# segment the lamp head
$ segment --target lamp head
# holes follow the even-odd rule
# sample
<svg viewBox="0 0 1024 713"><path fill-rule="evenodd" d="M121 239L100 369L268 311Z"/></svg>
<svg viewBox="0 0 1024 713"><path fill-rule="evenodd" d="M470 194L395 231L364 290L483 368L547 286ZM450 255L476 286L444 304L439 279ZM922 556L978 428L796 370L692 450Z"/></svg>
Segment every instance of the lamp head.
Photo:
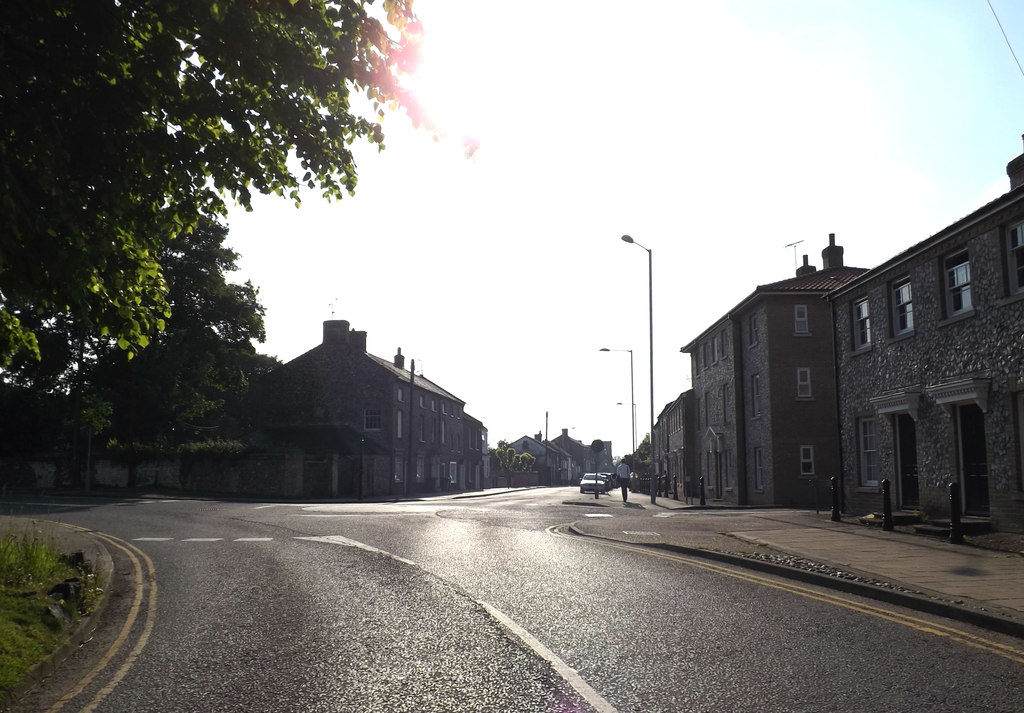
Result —
<svg viewBox="0 0 1024 713"><path fill-rule="evenodd" d="M599 351L604 352L608 352L611 350L608 348L600 348Z"/></svg>
<svg viewBox="0 0 1024 713"><path fill-rule="evenodd" d="M627 243L634 243L634 241L632 237L628 235L622 235L621 240Z"/></svg>

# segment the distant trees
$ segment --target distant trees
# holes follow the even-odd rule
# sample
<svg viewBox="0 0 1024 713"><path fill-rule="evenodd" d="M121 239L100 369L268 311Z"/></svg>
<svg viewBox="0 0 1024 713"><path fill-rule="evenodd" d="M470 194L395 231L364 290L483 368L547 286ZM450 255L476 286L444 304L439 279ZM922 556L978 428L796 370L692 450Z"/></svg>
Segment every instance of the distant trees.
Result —
<svg viewBox="0 0 1024 713"><path fill-rule="evenodd" d="M202 219L226 215L228 200L249 208L252 191L297 199L300 185L317 190L334 200L354 191L357 179L351 145L363 141L384 147L379 120L386 108L406 107L417 120L415 103L397 80L397 72L414 65L419 25L411 11L412 0L381 0L382 23L371 14L372 0L220 0L216 2L178 2L171 0L52 0L6 3L0 17L0 359L2 369L19 353L35 356L53 349L57 364L75 360L74 351L91 336L113 339L110 343L132 355L163 329L174 307L166 258L187 249ZM71 342L49 339L73 329ZM354 109L364 95L367 118Z"/></svg>
<svg viewBox="0 0 1024 713"><path fill-rule="evenodd" d="M496 461L501 471L508 479L511 485L511 474L518 472L529 472L533 470L536 462L536 457L529 453L518 453L513 446L506 441L500 440L496 448L491 449L490 453Z"/></svg>

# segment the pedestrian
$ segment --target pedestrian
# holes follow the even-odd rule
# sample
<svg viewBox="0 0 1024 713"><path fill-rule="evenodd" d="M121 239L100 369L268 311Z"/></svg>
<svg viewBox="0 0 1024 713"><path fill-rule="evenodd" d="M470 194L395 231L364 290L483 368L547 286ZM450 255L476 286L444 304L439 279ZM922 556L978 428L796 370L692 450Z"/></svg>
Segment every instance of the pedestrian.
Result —
<svg viewBox="0 0 1024 713"><path fill-rule="evenodd" d="M629 481L630 477L630 470L628 465L623 461L620 462L616 470L616 476L621 488L622 499L625 504L627 502Z"/></svg>

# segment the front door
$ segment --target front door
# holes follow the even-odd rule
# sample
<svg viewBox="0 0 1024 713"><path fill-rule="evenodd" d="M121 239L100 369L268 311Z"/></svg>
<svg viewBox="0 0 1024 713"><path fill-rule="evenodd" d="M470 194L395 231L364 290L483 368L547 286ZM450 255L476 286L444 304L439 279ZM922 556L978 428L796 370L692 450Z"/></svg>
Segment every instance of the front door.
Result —
<svg viewBox="0 0 1024 713"><path fill-rule="evenodd" d="M964 514L983 516L989 516L989 504L987 458L985 439L984 414L976 404L958 405L958 423L964 505Z"/></svg>
<svg viewBox="0 0 1024 713"><path fill-rule="evenodd" d="M920 506L916 439L916 425L912 417L907 413L896 415L896 428L900 490L899 495L900 508L906 510L914 510Z"/></svg>

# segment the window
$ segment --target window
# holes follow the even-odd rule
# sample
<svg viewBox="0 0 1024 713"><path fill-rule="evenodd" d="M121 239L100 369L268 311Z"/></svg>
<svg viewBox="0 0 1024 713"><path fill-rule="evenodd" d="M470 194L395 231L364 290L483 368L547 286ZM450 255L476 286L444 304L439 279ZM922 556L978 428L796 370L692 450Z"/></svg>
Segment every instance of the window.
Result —
<svg viewBox="0 0 1024 713"><path fill-rule="evenodd" d="M401 439L403 436L403 418L404 414L403 411L399 410L396 413L396 438Z"/></svg>
<svg viewBox="0 0 1024 713"><path fill-rule="evenodd" d="M858 439L860 482L860 486L878 486L877 445L874 418L865 418L858 421Z"/></svg>
<svg viewBox="0 0 1024 713"><path fill-rule="evenodd" d="M405 463L403 457L396 454L394 464L394 478L395 482L401 482L404 480L405 470Z"/></svg>
<svg viewBox="0 0 1024 713"><path fill-rule="evenodd" d="M364 430L371 431L379 431L382 427L382 414L380 409L366 409L364 412Z"/></svg>
<svg viewBox="0 0 1024 713"><path fill-rule="evenodd" d="M705 394L704 399L704 422L705 426L709 426L711 422L709 417L710 407L710 394Z"/></svg>
<svg viewBox="0 0 1024 713"><path fill-rule="evenodd" d="M800 470L801 476L814 476L814 446L802 445L800 448Z"/></svg>
<svg viewBox="0 0 1024 713"><path fill-rule="evenodd" d="M968 312L972 309L971 288L971 274L968 253L964 251L945 260L944 266L946 295L946 316L951 317Z"/></svg>
<svg viewBox="0 0 1024 713"><path fill-rule="evenodd" d="M421 393L418 398L418 404L420 408L424 408L424 397Z"/></svg>
<svg viewBox="0 0 1024 713"><path fill-rule="evenodd" d="M760 378L758 374L751 375L751 411L752 417L759 417L761 412L760 395Z"/></svg>
<svg viewBox="0 0 1024 713"><path fill-rule="evenodd" d="M1007 245L1007 258L1009 290L1010 294L1024 292L1024 224L1020 224L1009 230Z"/></svg>
<svg viewBox="0 0 1024 713"><path fill-rule="evenodd" d="M434 412L438 411L437 410L437 406L436 399L432 398L431 398L431 410Z"/></svg>
<svg viewBox="0 0 1024 713"><path fill-rule="evenodd" d="M424 478L425 472L425 460L424 455L420 454L421 455L417 455L416 465L415 480L418 482L422 482Z"/></svg>
<svg viewBox="0 0 1024 713"><path fill-rule="evenodd" d="M808 399L812 397L811 380L811 372L810 368L804 367L797 368L797 398Z"/></svg>
<svg viewBox="0 0 1024 713"><path fill-rule="evenodd" d="M757 318L756 314L751 314L748 318L748 346L753 346L757 344L759 339L758 335Z"/></svg>
<svg viewBox="0 0 1024 713"><path fill-rule="evenodd" d="M871 345L871 331L869 305L868 299L864 297L853 302L853 343L854 349L861 349Z"/></svg>
<svg viewBox="0 0 1024 713"><path fill-rule="evenodd" d="M703 345L703 358L705 369L712 364L711 358L710 343L706 341Z"/></svg>
<svg viewBox="0 0 1024 713"><path fill-rule="evenodd" d="M400 402L404 402L404 391L403 387L398 387L397 390L397 401Z"/></svg>
<svg viewBox="0 0 1024 713"><path fill-rule="evenodd" d="M723 454L723 464L724 486L727 490L732 488L732 479L731 475L732 469L732 464L731 451L727 450Z"/></svg>
<svg viewBox="0 0 1024 713"><path fill-rule="evenodd" d="M760 447L755 447L753 452L754 458L754 489L760 491L764 491L764 466L763 449Z"/></svg>
<svg viewBox="0 0 1024 713"><path fill-rule="evenodd" d="M727 424L729 423L729 383L722 384L721 391L722 406L723 412L722 423Z"/></svg>
<svg viewBox="0 0 1024 713"><path fill-rule="evenodd" d="M419 435L419 442L425 442L425 417L421 413L418 417Z"/></svg>
<svg viewBox="0 0 1024 713"><path fill-rule="evenodd" d="M701 397L697 396L696 411L697 425L698 429L702 426L701 417L702 412L702 408Z"/></svg>
<svg viewBox="0 0 1024 713"><path fill-rule="evenodd" d="M794 310L794 331L798 334L805 334L809 333L809 327L807 307L806 305L795 305Z"/></svg>
<svg viewBox="0 0 1024 713"><path fill-rule="evenodd" d="M446 443L446 422L442 419L440 423L440 441L442 444Z"/></svg>
<svg viewBox="0 0 1024 713"><path fill-rule="evenodd" d="M723 337L723 333L720 332L713 337L713 361L716 363L724 359Z"/></svg>
<svg viewBox="0 0 1024 713"><path fill-rule="evenodd" d="M914 330L912 294L911 283L909 277L905 277L893 282L891 290L892 318L892 332L894 336L908 333Z"/></svg>

